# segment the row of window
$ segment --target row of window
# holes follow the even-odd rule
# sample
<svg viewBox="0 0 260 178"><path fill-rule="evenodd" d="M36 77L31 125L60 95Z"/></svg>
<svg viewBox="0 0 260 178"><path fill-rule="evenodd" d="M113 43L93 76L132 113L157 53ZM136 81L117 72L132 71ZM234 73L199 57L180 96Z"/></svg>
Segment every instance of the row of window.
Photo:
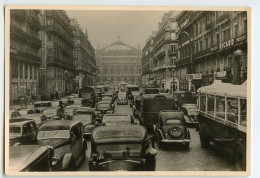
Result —
<svg viewBox="0 0 260 178"><path fill-rule="evenodd" d="M11 67L12 67L11 71L12 69L12 78L17 78L19 76L22 78L27 78L29 77L31 79L37 79L38 77L38 67L36 66L22 63L12 62Z"/></svg>
<svg viewBox="0 0 260 178"><path fill-rule="evenodd" d="M68 64L73 64L73 61L70 56L69 56L65 53L55 48L48 48L47 51L47 57L49 58L54 57L54 58L59 60L60 61L64 62Z"/></svg>
<svg viewBox="0 0 260 178"><path fill-rule="evenodd" d="M19 51L25 53L35 56L38 56L38 48L35 47L26 43L23 43L17 40L11 40L10 43L10 47Z"/></svg>
<svg viewBox="0 0 260 178"><path fill-rule="evenodd" d="M49 41L53 41L55 45L56 45L62 48L68 52L68 53L72 54L73 50L73 47L65 40L61 38L57 35L52 33L47 33L47 40Z"/></svg>
<svg viewBox="0 0 260 178"><path fill-rule="evenodd" d="M215 117L235 123L246 127L247 113L247 99L229 97L219 96L207 94L200 94L199 99L199 107L200 111L204 112L214 117Z"/></svg>

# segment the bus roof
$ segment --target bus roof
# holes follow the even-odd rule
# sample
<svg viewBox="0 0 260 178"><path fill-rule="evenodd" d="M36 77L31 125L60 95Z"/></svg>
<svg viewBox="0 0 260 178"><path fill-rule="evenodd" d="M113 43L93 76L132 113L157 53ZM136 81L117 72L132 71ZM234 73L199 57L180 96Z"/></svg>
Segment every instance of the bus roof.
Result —
<svg viewBox="0 0 260 178"><path fill-rule="evenodd" d="M215 80L213 84L211 85L202 87L198 89L199 94L200 93L215 94L226 94L227 96L242 97L247 97L247 81L246 81L241 85L236 85L229 83L223 83L219 80Z"/></svg>

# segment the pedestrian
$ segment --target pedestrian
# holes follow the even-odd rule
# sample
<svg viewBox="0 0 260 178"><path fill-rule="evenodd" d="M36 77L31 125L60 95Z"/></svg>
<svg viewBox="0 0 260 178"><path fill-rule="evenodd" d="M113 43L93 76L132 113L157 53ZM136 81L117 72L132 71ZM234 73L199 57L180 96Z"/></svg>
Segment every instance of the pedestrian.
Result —
<svg viewBox="0 0 260 178"><path fill-rule="evenodd" d="M56 89L55 94L56 99L59 99L59 95Z"/></svg>

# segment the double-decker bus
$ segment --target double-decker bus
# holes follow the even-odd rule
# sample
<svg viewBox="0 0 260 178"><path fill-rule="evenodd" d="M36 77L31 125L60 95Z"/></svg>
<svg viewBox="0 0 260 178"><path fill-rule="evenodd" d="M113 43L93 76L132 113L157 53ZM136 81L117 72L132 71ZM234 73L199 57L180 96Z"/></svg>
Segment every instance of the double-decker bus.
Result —
<svg viewBox="0 0 260 178"><path fill-rule="evenodd" d="M246 171L246 161L247 127L247 87L246 82L241 85L235 85L228 83L223 83L220 81L216 80L212 85L202 87L198 89L198 104L199 112L198 119L200 126L199 130L201 146L204 148L208 148L210 146L210 142L220 145L226 150L229 151L234 159L236 169L240 171Z"/></svg>

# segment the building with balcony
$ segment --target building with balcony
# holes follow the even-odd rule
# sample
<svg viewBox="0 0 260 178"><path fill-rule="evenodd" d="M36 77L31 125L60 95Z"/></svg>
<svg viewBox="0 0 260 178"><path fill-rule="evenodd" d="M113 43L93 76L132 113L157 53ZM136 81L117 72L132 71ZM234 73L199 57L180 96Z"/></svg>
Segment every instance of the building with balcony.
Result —
<svg viewBox="0 0 260 178"><path fill-rule="evenodd" d="M74 45L73 37L74 37L70 23L70 20L64 11L60 10L41 10L41 20L42 28L40 34L40 38L43 43L40 53L42 57L42 60L40 74L40 90L42 94L48 95L57 90L59 94L66 90L73 90L76 88L75 83L75 63L73 55Z"/></svg>
<svg viewBox="0 0 260 178"><path fill-rule="evenodd" d="M97 69L97 82L101 84L105 84L110 83L117 81L124 81L129 83L133 83L140 84L141 76L141 49L137 49L120 41L119 35L117 41L101 49L97 49L96 53Z"/></svg>
<svg viewBox="0 0 260 178"><path fill-rule="evenodd" d="M178 32L178 43L179 41L178 57L176 63L176 70L174 74L179 80L178 87L179 85L180 90L189 90L196 91L199 87L211 84L216 78L220 79L224 82L239 84L243 83L247 77L247 12L231 11L183 11L177 18L178 24L180 28Z"/></svg>
<svg viewBox="0 0 260 178"><path fill-rule="evenodd" d="M150 80L149 84L157 85L157 87L167 89L171 89L173 86L174 80L172 71L175 69L175 64L177 56L178 43L176 33L178 29L178 25L176 20L176 16L181 12L175 12L171 11L164 14L161 21L158 25L158 30L155 34L154 32L152 38L148 42L143 50L143 61L148 61L145 53L149 54L146 46L148 45L151 50L151 54L148 58L152 60L149 69L150 74L149 75ZM147 74L147 72L143 74Z"/></svg>
<svg viewBox="0 0 260 178"><path fill-rule="evenodd" d="M152 43L153 41L152 36L150 36L145 45L143 49L142 50L142 57L141 61L142 65L142 81L141 83L143 87L145 86L149 86L153 85L152 64Z"/></svg>
<svg viewBox="0 0 260 178"><path fill-rule="evenodd" d="M82 29L78 23L76 19L71 19L71 25L73 30L74 36L74 46L75 46L73 54L76 60L75 66L76 72L76 77L77 87L81 88L85 86L90 86L95 85L96 81L96 63L95 50L89 40L87 31L86 29L85 34Z"/></svg>
<svg viewBox="0 0 260 178"><path fill-rule="evenodd" d="M35 96L38 94L39 82L39 67L41 63L41 59L38 54L38 52L41 47L41 41L39 38L39 33L41 26L39 19L39 10L11 10L10 13L10 70L10 100L11 104L15 104L19 103L19 97L27 95L28 96Z"/></svg>

